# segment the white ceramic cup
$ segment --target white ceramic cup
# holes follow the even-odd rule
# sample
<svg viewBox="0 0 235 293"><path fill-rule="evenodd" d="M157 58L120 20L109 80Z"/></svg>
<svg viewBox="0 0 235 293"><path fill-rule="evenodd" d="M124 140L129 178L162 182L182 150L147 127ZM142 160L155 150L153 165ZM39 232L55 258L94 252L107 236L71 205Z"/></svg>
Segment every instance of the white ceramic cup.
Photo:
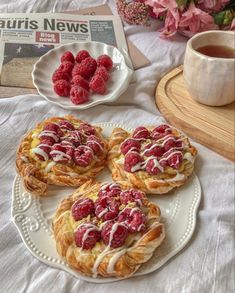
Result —
<svg viewBox="0 0 235 293"><path fill-rule="evenodd" d="M186 48L183 73L187 89L192 98L196 101L200 103L212 106L220 106L228 104L235 100L235 58L224 58L210 57L196 51L198 48L209 45L217 45L229 47L235 49L235 33L230 31L208 31L206 32L198 33L188 41Z"/></svg>

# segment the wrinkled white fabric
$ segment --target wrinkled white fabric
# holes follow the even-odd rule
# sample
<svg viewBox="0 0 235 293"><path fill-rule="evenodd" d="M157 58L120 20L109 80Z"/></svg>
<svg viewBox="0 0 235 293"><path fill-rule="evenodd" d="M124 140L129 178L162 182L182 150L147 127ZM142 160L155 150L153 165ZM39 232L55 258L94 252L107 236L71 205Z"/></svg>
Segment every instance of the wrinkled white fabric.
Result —
<svg viewBox="0 0 235 293"><path fill-rule="evenodd" d="M27 292L45 293L64 292L95 292L100 293L133 292L143 292L147 293L158 292L196 292L200 293L215 292L234 292L234 164L226 159L194 141L199 153L196 163L195 171L200 180L202 188L202 199L198 212L196 229L190 242L183 250L160 269L148 275L108 284L93 284L79 280L64 271L52 268L37 260L25 247L16 228L11 220L11 189L15 173L14 163L16 148L21 136L38 122L49 116L67 114L67 111L48 103L37 95L31 95L0 99L0 146L1 150L0 161L1 187L0 222L0 291L4 293ZM144 124L150 124L164 120L155 106L154 97L155 86L163 74L182 63L186 39L178 35L172 42L159 39L159 35L156 29L161 26L160 22L153 22L150 27L130 26L125 26L126 36L151 60L151 65L136 71L136 82L131 84L126 92L113 104L97 106L88 110L70 112L92 123L111 121L133 126ZM0 0L0 12L57 12L108 3L115 14L114 1L109 1L49 0L30 0L12 1Z"/></svg>

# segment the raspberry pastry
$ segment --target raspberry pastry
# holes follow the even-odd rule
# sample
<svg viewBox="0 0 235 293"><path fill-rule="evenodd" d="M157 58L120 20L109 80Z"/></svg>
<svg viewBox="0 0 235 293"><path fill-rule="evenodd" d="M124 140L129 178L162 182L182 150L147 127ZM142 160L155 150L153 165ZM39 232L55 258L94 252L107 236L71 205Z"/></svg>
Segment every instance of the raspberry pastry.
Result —
<svg viewBox="0 0 235 293"><path fill-rule="evenodd" d="M123 278L132 275L141 265L149 260L152 256L157 247L161 244L165 236L164 225L159 222L160 218L160 210L158 206L148 200L143 192L134 189L124 190L116 183L107 183L103 184L90 180L85 183L81 186L70 196L66 198L60 203L53 220L53 229L58 253L67 261L70 266L87 276L98 277L114 277Z"/></svg>
<svg viewBox="0 0 235 293"><path fill-rule="evenodd" d="M197 152L196 148L191 145L187 137L177 129L165 124L156 127L139 127L130 133L120 128L115 128L112 133L109 142L108 165L112 173L113 180L117 182L124 188L137 188L147 193L156 194L162 194L166 193L175 187L182 186L193 171L194 166L194 162Z"/></svg>
<svg viewBox="0 0 235 293"><path fill-rule="evenodd" d="M27 190L35 195L45 196L48 184L64 186L79 186L89 179L94 177L104 168L107 152L107 143L101 134L102 129L84 122L69 115L64 117L52 117L40 123L32 130L25 135L21 142L17 152L16 164L17 170L23 178L24 184Z"/></svg>

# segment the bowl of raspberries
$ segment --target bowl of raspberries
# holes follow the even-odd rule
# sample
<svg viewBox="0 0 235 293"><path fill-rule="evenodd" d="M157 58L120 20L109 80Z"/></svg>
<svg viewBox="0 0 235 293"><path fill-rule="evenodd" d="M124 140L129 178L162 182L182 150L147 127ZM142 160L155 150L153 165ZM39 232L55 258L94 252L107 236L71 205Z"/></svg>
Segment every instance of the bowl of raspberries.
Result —
<svg viewBox="0 0 235 293"><path fill-rule="evenodd" d="M39 94L47 100L64 108L69 109L86 109L101 103L107 103L115 101L127 88L130 82L133 72L126 64L125 59L121 52L116 48L112 46L97 42L78 42L63 45L53 49L44 55L35 63L32 75L34 84Z"/></svg>

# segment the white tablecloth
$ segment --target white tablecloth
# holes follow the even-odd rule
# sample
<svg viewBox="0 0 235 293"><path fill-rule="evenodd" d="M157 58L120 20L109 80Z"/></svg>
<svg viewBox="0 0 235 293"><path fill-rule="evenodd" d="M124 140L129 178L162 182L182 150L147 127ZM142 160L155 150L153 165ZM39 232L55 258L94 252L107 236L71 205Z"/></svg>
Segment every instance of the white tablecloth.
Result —
<svg viewBox="0 0 235 293"><path fill-rule="evenodd" d="M199 178L202 186L203 194L197 218L197 225L196 230L189 244L175 257L157 271L145 276L130 279L108 284L93 284L81 281L63 271L49 267L32 256L23 243L17 230L11 220L11 188L15 173L14 161L16 148L21 136L39 121L52 115L62 115L68 112L47 102L35 94L4 99L0 99L0 144L1 150L0 163L1 185L0 226L0 291L4 293L27 292L84 292L95 292L99 293L112 292L199 292L234 292L234 164L226 159L195 142L199 155L197 159L195 171ZM154 99L154 91L156 84L164 73L182 63L186 40L179 35L172 41L161 40L156 29L160 26L160 22L156 22L148 27L125 26L126 36L151 60L151 65L136 71L136 82L131 84L128 89L115 104L97 106L88 110L72 113L92 123L109 121L122 123L131 126L153 123L164 120L155 106ZM50 0L25 0L17 1L1 0L0 7L0 12L41 12L52 11L56 12L77 9L107 3L115 13L114 1L91 1L67 0L62 1Z"/></svg>

